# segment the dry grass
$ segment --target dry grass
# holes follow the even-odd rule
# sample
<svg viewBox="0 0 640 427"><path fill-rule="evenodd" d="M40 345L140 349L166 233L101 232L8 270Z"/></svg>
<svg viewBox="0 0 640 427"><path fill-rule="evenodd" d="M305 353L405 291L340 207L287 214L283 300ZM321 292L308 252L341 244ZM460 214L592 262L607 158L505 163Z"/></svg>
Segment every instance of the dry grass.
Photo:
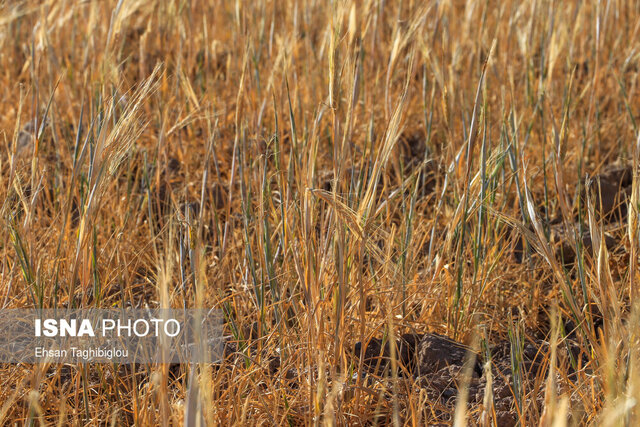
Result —
<svg viewBox="0 0 640 427"><path fill-rule="evenodd" d="M583 176L596 174L613 161L638 163L640 6L637 2L461 1L119 1L1 2L0 15L0 300L4 308L69 305L95 307L160 305L220 307L226 315L226 331L237 350L217 366L1 366L0 413L3 424L88 425L263 424L424 424L439 421L492 425L497 423L492 393L485 393L482 404L443 408L403 374L395 356L386 377L374 382L361 374L365 362L353 351L355 343L412 332L436 332L483 350L507 340L511 343L513 412L522 424L638 424L640 348L637 302L638 182L635 173L627 214L613 228L602 218L599 197L585 197ZM534 378L541 388L530 391L521 378L519 349L535 336L550 342L543 355L550 368ZM569 376L570 363L559 355L573 326L572 339L582 352ZM564 224L568 231L564 243L551 239L551 224ZM563 262L556 249L563 244L575 251L576 263ZM615 251L606 247L604 228L615 240ZM281 369L268 369L277 354ZM590 234L589 246L576 236Z"/></svg>

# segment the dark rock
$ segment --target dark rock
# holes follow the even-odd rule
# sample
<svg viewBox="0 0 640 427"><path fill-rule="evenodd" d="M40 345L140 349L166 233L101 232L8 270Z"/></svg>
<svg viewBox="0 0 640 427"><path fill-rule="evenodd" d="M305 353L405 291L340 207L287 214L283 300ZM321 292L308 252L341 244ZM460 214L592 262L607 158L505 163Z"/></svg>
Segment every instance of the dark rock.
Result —
<svg viewBox="0 0 640 427"><path fill-rule="evenodd" d="M327 170L323 171L318 174L319 188L331 193L335 189L338 194L345 195L348 193L354 194L361 191L365 191L366 187L371 179L371 170L354 166L344 168L341 174L340 179L334 180L335 175L333 170ZM377 185L377 194L380 194L384 184L382 175L380 175Z"/></svg>
<svg viewBox="0 0 640 427"><path fill-rule="evenodd" d="M400 371L415 377L419 377L438 371L451 365L462 368L470 348L448 338L437 334L427 333L429 334L403 334L396 342L397 359L400 365ZM377 375L381 375L387 367L391 359L391 347L388 341L383 344L382 339L372 338L366 346L363 357L363 365L368 372ZM355 344L354 352L355 358L360 356L362 344L359 342ZM478 375L482 373L480 366L476 363L474 367L474 374Z"/></svg>
<svg viewBox="0 0 640 427"><path fill-rule="evenodd" d="M168 170L172 173L176 173L180 172L181 168L181 163L177 158L173 157L171 157L168 161L167 166Z"/></svg>
<svg viewBox="0 0 640 427"><path fill-rule="evenodd" d="M576 251L570 234L574 233L574 229L567 229L564 224L558 224L550 227L550 239L556 250L556 258L562 261L566 267L576 263ZM582 232L580 241L582 248L587 254L592 255L593 245L591 235L588 229ZM613 250L617 243L615 238L605 233L604 236L604 244L609 251ZM574 224L575 230L578 230L578 225Z"/></svg>
<svg viewBox="0 0 640 427"><path fill-rule="evenodd" d="M631 165L612 164L604 168L601 173L585 180L585 189L590 182L594 197L592 201L595 211L607 222L624 220L627 215L627 203L631 193L633 174L633 169ZM583 190L582 199L583 207L587 206L586 192Z"/></svg>
<svg viewBox="0 0 640 427"><path fill-rule="evenodd" d="M592 255L593 244L589 230L584 230L580 236L577 232L578 228L578 224L568 227L563 222L553 224L549 224L549 240L555 252L556 259L562 262L564 266L569 267L573 265L576 261L576 251L572 236L574 232L581 237L580 241L582 248L587 254ZM524 258L524 236L519 235L514 245L513 256L518 263L522 262ZM618 241L612 236L605 232L604 235L604 243L607 249L611 252L617 245ZM533 227L530 227L530 231L535 234Z"/></svg>
<svg viewBox="0 0 640 427"><path fill-rule="evenodd" d="M398 360L405 372L409 372L415 386L423 389L432 408L432 422L450 422L453 415L460 388L465 384L468 392L468 403L470 410L486 411L494 420L497 425L512 426L517 424L519 417L517 412L514 379L516 375L523 384L523 390L538 390L535 384L548 375L548 357L550 350L549 343L542 339L525 341L512 362L513 350L511 341L504 340L490 346L490 365L492 379L491 408L482 408L486 392L487 378L483 368L481 357L477 356L471 377L465 379L464 363L468 360L470 348L441 335L429 334L404 334L397 340ZM370 340L364 352L363 363L366 371L382 376L390 360L390 344L374 338ZM536 395L519 396L527 408L540 412L544 404L544 385ZM568 338L557 349L559 363L567 362L568 350L576 357L580 347ZM355 349L355 356L359 358L362 347L359 342ZM514 375L512 363L516 363L518 368Z"/></svg>
<svg viewBox="0 0 640 427"><path fill-rule="evenodd" d="M420 341L417 348L417 354L418 362L416 375L420 376L430 374L452 365L462 367L471 349L462 344L437 334L425 334ZM481 374L481 369L477 364L474 367L474 373Z"/></svg>
<svg viewBox="0 0 640 427"><path fill-rule="evenodd" d="M404 163L406 164L416 160L420 162L424 159L427 148L425 134L421 131L416 131L411 133L403 133L400 137L398 143L403 156Z"/></svg>
<svg viewBox="0 0 640 427"><path fill-rule="evenodd" d="M362 356L364 369L369 373L375 375L381 375L384 371L389 361L389 356L390 352L388 343L383 344L383 339L372 338L366 345L362 354L362 342L356 342L354 349L354 354L357 358Z"/></svg>

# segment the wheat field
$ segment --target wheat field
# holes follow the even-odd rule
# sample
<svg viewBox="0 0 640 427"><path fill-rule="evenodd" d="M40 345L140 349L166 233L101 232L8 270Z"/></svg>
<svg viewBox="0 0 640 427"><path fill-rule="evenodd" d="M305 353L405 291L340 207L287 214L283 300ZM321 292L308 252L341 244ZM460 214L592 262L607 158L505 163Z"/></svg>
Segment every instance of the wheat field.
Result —
<svg viewBox="0 0 640 427"><path fill-rule="evenodd" d="M640 421L640 312L638 308L640 105L640 2L627 1L204 0L0 1L0 301L2 308L109 307L207 307L224 314L224 354L215 364L0 364L0 417L2 425L483 425L637 425Z"/></svg>

